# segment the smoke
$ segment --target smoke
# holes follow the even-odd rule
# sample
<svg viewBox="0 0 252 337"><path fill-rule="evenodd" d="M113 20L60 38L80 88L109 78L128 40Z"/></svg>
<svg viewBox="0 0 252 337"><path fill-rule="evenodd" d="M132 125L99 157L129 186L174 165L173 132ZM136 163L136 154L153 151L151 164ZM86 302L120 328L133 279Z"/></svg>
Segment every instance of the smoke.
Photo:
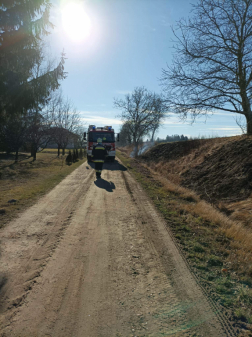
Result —
<svg viewBox="0 0 252 337"><path fill-rule="evenodd" d="M149 149L153 146L154 146L154 142L145 142L143 145L138 151L137 155L141 155L143 154ZM131 157L133 158L137 156L136 155L137 148L135 147L131 153L130 156Z"/></svg>
<svg viewBox="0 0 252 337"><path fill-rule="evenodd" d="M137 155L136 154L137 149L135 146L133 150L130 154L130 157L133 158Z"/></svg>

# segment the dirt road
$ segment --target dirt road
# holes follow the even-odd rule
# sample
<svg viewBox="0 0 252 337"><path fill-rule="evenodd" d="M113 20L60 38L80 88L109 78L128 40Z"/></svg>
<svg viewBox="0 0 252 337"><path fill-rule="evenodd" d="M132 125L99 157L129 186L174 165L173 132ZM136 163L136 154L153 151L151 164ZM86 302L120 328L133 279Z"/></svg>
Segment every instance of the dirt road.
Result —
<svg viewBox="0 0 252 337"><path fill-rule="evenodd" d="M106 164L102 175L103 179L96 181L94 171L86 162L76 170L36 204L25 212L17 219L1 230L1 254L0 258L1 272L1 336L74 336L78 337L181 336L203 336L208 337L233 336L225 322L213 308L190 272L163 221L139 185L122 165L117 162Z"/></svg>

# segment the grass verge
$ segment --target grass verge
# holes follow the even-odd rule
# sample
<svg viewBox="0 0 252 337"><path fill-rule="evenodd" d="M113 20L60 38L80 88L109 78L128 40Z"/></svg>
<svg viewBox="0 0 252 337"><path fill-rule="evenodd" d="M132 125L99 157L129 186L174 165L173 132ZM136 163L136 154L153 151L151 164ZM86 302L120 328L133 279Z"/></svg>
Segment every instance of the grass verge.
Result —
<svg viewBox="0 0 252 337"><path fill-rule="evenodd" d="M155 174L145 165L134 159L128 157L127 153L121 151L117 151L117 156L130 171L136 179L143 187L165 219L186 259L202 285L213 299L222 307L237 332L237 336L252 336L252 282L251 247L242 246L242 242L237 239L232 228L235 224L231 222L228 218L219 212L210 205L200 199L195 193L168 181L157 174Z"/></svg>
<svg viewBox="0 0 252 337"><path fill-rule="evenodd" d="M64 156L57 157L57 150L50 149L50 151L44 151L37 154L37 160L33 161L26 153L20 154L18 163L14 163L13 156L10 155L0 154L0 228L4 226L7 222L16 217L18 213L35 203L38 199L40 197L49 191L84 162L84 160L80 160L70 165L66 165Z"/></svg>

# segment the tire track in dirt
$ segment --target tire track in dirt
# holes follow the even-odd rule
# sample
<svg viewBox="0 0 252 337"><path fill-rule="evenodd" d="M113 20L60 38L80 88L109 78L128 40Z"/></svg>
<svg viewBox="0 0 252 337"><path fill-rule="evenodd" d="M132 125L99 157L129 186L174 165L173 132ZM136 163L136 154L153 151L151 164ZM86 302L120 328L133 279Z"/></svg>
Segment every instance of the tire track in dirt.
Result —
<svg viewBox="0 0 252 337"><path fill-rule="evenodd" d="M69 224L74 213L76 201L80 199L78 198L90 188L91 178L94 174L91 170L86 168L85 163L66 178L49 193L40 199L39 203L33 206L24 212L16 219L8 224L5 228L0 231L1 235L1 272L6 278L6 282L1 291L1 303L0 307L1 317L1 325L10 320L13 315L15 315L16 308L20 306L27 295L32 289L34 285L60 241L63 234Z"/></svg>
<svg viewBox="0 0 252 337"><path fill-rule="evenodd" d="M140 186L119 162L105 164L101 180L94 181L94 172L85 163L61 183L59 188L40 201L19 219L19 223L11 224L5 232L5 237L21 228L22 233L10 247L4 244L1 259L4 263L8 280L14 280L6 284L5 300L8 304L7 294L14 292L22 294L24 281L28 275L28 271L23 278L22 273L28 268L31 275L37 274L39 264L43 264L31 289L25 292L25 296L18 306L3 310L1 317L2 324L1 336L9 337L16 336L38 336L111 337L178 336L213 337L232 336L225 332L203 293L189 270L166 228L165 224ZM15 262L17 247L23 250L19 260ZM59 217L63 221L71 213L63 230ZM42 215L50 203L52 212ZM41 213L34 215L34 209L41 209ZM64 210L65 218L61 213L60 204ZM40 239L34 241L34 232ZM56 227L54 231L48 229L48 226ZM45 234L51 238L47 242ZM52 214L53 209L58 211ZM22 248L23 242L27 245Z"/></svg>

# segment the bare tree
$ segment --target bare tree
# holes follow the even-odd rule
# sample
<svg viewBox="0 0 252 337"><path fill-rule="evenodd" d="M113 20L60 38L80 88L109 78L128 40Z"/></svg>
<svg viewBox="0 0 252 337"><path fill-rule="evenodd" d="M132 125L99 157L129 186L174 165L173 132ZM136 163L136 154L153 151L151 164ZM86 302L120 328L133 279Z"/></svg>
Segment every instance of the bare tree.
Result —
<svg viewBox="0 0 252 337"><path fill-rule="evenodd" d="M156 117L161 113L163 113L164 105L158 105L157 102L160 98L157 94L150 92L144 87L138 87L134 89L133 94L127 94L124 99L114 99L114 106L122 111L120 116L123 122L127 124L128 130L132 138L135 149L135 154L137 154L139 145L141 139L148 134L153 131L155 125L157 126L159 119ZM162 111L157 110L162 107Z"/></svg>
<svg viewBox="0 0 252 337"><path fill-rule="evenodd" d="M153 119L152 126L150 134L151 134L151 142L155 141L154 140L155 133L157 132L161 125L165 117L167 117L166 112L166 106L165 106L163 97L159 95L154 94L153 97L154 110L153 115L154 118Z"/></svg>
<svg viewBox="0 0 252 337"><path fill-rule="evenodd" d="M127 122L124 122L121 127L120 130L120 139L119 144L120 146L124 146L128 145L132 143L132 138L129 126Z"/></svg>
<svg viewBox="0 0 252 337"><path fill-rule="evenodd" d="M77 130L79 123L79 114L76 110L73 105L68 99L64 99L61 93L57 93L59 94L55 96L52 106L53 112L53 126L51 129L54 141L55 141L58 147L58 157L60 154L60 149L62 149L62 154L65 155L65 150L70 141L74 141L75 136L76 138L75 131Z"/></svg>
<svg viewBox="0 0 252 337"><path fill-rule="evenodd" d="M27 129L27 137L26 141L30 144L31 156L32 156L34 161L35 161L37 156L37 152L38 152L40 148L40 151L44 149L51 140L51 135L50 128L52 124L52 117L48 108L49 107L45 107L40 113L31 113L27 116L29 116L29 125Z"/></svg>
<svg viewBox="0 0 252 337"><path fill-rule="evenodd" d="M87 142L84 139L84 132L86 131L87 127L85 127L85 124L80 124L82 125L78 125L75 131L76 137L77 147L83 149L84 145Z"/></svg>
<svg viewBox="0 0 252 337"><path fill-rule="evenodd" d="M176 38L175 53L172 65L163 70L162 82L167 104L170 110L180 114L183 119L190 113L194 119L200 114L205 114L219 110L245 115L248 134L252 134L252 125L251 96L252 88L251 84L252 78L252 0L199 0L197 4L193 6L193 17L188 20L180 20L176 30L173 30Z"/></svg>

